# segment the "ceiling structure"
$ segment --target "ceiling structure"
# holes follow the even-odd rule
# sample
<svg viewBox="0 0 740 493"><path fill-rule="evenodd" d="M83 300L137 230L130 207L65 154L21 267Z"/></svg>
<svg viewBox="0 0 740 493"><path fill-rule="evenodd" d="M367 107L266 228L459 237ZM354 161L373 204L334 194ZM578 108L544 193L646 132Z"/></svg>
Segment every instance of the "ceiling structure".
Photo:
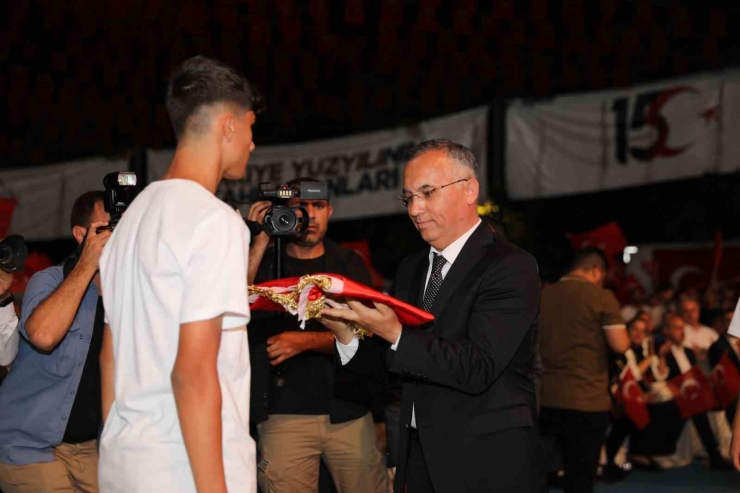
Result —
<svg viewBox="0 0 740 493"><path fill-rule="evenodd" d="M42 164L94 155L117 155L136 147L162 148L175 145L163 102L168 74L175 65L195 53L220 58L242 70L264 92L268 105L255 130L257 145L311 140L399 125L488 103L499 97L546 97L566 92L622 87L640 82L725 67L738 61L740 32L729 27L738 22L738 10L701 3L601 0L425 0L421 1L385 0L113 0L94 2L61 2L53 0L9 1L0 47L0 92L5 95L5 128L0 129L0 167L14 167Z"/></svg>

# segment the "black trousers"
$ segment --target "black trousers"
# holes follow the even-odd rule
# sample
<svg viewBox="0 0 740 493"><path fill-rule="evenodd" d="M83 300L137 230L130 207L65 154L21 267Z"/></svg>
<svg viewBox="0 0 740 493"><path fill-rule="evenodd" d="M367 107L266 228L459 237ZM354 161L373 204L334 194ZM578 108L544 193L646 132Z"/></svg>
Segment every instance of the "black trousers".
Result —
<svg viewBox="0 0 740 493"><path fill-rule="evenodd" d="M608 412L587 412L564 409L542 407L540 413L540 429L542 435L555 440L558 445L562 455L564 472L563 483L564 493L593 493L593 481L598 465L601 445L604 441L606 431L608 424Z"/></svg>
<svg viewBox="0 0 740 493"><path fill-rule="evenodd" d="M409 439L409 452L406 476L406 488L408 493L434 493L434 489L432 485L426 461L425 461L418 434L416 430L411 427Z"/></svg>
<svg viewBox="0 0 740 493"><path fill-rule="evenodd" d="M702 413L691 418L694 424L704 448L710 458L714 458L720 455L719 453L717 440L712 431L709 423L707 413Z"/></svg>
<svg viewBox="0 0 740 493"><path fill-rule="evenodd" d="M625 439L633 433L637 429L628 417L624 416L615 421L605 442L605 446L607 455L607 463L614 463L614 460Z"/></svg>

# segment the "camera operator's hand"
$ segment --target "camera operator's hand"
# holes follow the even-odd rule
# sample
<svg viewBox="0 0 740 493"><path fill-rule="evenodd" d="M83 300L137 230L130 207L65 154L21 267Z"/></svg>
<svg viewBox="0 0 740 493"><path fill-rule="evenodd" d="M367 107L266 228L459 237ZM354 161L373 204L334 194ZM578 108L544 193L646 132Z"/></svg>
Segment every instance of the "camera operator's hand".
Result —
<svg viewBox="0 0 740 493"><path fill-rule="evenodd" d="M270 237L266 232L262 231L259 235L253 237L253 242L249 251L247 284L252 286L260 265L270 242ZM261 224L267 211L273 204L268 201L259 201L252 204L250 207L247 219Z"/></svg>
<svg viewBox="0 0 740 493"><path fill-rule="evenodd" d="M273 204L269 201L259 201L252 204L250 207L247 219L262 224L265 215L267 211ZM253 248L255 247L267 249L270 239L269 235L264 231L253 238L254 242Z"/></svg>
<svg viewBox="0 0 740 493"><path fill-rule="evenodd" d="M108 222L93 222L88 229L82 251L76 267L92 276L96 273L99 267L99 262L103 248L111 236L112 232L108 230L104 230L98 233L96 228L107 226Z"/></svg>
<svg viewBox="0 0 740 493"><path fill-rule="evenodd" d="M0 270L0 300L3 300L9 294L11 286L13 282L13 273L9 273L2 270Z"/></svg>
<svg viewBox="0 0 740 493"><path fill-rule="evenodd" d="M331 352L333 335L323 332L285 331L267 339L267 351L271 365L276 366L282 363L286 360L298 355L306 351L326 352Z"/></svg>

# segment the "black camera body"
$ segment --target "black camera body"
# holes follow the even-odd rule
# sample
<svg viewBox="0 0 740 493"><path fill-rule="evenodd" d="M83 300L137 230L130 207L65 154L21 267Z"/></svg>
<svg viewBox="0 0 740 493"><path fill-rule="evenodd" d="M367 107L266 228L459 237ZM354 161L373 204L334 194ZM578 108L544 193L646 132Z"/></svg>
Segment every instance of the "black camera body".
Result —
<svg viewBox="0 0 740 493"><path fill-rule="evenodd" d="M107 174L102 181L105 189L104 206L105 210L110 216L110 221L108 226L97 228L98 233L105 230L113 231L115 227L120 220L123 213L134 199L137 180L136 174L132 172L122 171Z"/></svg>
<svg viewBox="0 0 740 493"><path fill-rule="evenodd" d="M0 269L9 273L15 273L23 270L28 254L28 250L24 242L24 238L19 235L11 235L0 241Z"/></svg>
<svg viewBox="0 0 740 493"><path fill-rule="evenodd" d="M272 236L279 236L300 235L306 231L309 219L307 210L302 207L290 207L283 204L292 198L296 197L306 200L329 200L328 182L302 182L297 186L283 185L273 188L262 187L269 184L260 183L259 200L269 200L274 203L267 211L264 217L262 226L267 233Z"/></svg>

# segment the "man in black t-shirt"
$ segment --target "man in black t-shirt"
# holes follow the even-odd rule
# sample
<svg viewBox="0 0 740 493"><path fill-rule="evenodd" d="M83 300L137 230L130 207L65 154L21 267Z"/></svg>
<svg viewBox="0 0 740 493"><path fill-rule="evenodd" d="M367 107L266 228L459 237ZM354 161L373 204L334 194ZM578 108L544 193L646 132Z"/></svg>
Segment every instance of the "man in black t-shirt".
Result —
<svg viewBox="0 0 740 493"><path fill-rule="evenodd" d="M334 335L316 321L307 321L305 330L301 330L295 316L283 313L254 313L248 330L252 375L250 416L257 425L259 451L258 480L262 493L276 493L300 491L316 491L318 487L320 462L323 456L338 492L387 492L385 468L381 454L375 445L374 425L370 409L377 392L377 381L337 381L334 377ZM370 275L360 256L325 238L332 207L327 200L303 200L295 197L287 205L304 207L308 211L309 225L305 234L289 238L283 253L283 277L293 277L324 272L343 275L363 284L370 284ZM249 282L263 282L273 278L274 251L268 247L269 237L264 233L254 237L249 260ZM256 202L250 209L249 219L261 222L271 202ZM295 185L312 179L297 179L287 184Z"/></svg>

